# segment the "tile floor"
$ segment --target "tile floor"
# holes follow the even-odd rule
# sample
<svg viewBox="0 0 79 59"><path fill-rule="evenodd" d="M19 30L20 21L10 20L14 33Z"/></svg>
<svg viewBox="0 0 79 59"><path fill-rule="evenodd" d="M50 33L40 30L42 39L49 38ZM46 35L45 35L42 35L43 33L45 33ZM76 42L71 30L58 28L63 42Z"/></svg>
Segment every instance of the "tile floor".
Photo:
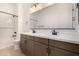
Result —
<svg viewBox="0 0 79 59"><path fill-rule="evenodd" d="M5 49L0 49L0 56L25 56L21 51L20 49L15 49L12 45L11 47L3 48Z"/></svg>

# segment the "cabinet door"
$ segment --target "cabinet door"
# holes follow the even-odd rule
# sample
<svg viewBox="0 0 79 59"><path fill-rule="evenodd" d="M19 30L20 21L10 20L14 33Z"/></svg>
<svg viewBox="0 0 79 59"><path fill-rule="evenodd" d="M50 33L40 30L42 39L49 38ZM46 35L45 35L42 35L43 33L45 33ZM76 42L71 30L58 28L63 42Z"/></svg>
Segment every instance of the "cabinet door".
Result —
<svg viewBox="0 0 79 59"><path fill-rule="evenodd" d="M44 38L36 37L34 37L34 41L35 41L48 45L48 39Z"/></svg>
<svg viewBox="0 0 79 59"><path fill-rule="evenodd" d="M47 50L48 46L45 45L37 42L34 42L34 55L37 56L47 56L48 55Z"/></svg>
<svg viewBox="0 0 79 59"><path fill-rule="evenodd" d="M28 37L28 36L21 35L20 45L21 49L24 54L29 56L33 55L33 42L32 39L31 41L32 37Z"/></svg>
<svg viewBox="0 0 79 59"><path fill-rule="evenodd" d="M33 46L33 41L29 39L25 40L27 41L26 44L26 48L25 46L26 52L26 54L29 56L33 56L34 54L32 53L34 52L33 49L34 44Z"/></svg>
<svg viewBox="0 0 79 59"><path fill-rule="evenodd" d="M25 38L21 36L20 45L20 47L23 53L27 53L26 52L25 46L26 48L25 42L26 44L26 39Z"/></svg>
<svg viewBox="0 0 79 59"><path fill-rule="evenodd" d="M59 48L53 47L49 47L50 52L49 56L73 56L77 55L77 54L64 50Z"/></svg>

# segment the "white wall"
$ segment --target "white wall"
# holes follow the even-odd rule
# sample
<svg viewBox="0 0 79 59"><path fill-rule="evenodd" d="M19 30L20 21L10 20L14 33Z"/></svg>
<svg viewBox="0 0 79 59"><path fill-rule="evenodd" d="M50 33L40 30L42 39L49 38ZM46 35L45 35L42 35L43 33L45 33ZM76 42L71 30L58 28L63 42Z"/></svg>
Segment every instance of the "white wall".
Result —
<svg viewBox="0 0 79 59"><path fill-rule="evenodd" d="M22 26L22 32L29 32L30 30L30 4L26 3L28 4L23 4L22 9L23 9L22 20L23 21Z"/></svg>
<svg viewBox="0 0 79 59"><path fill-rule="evenodd" d="M30 30L30 18L29 20L30 16L30 4L26 3L22 3L18 4L18 17L19 15L18 20L18 37L20 40L20 34L24 32L29 32Z"/></svg>
<svg viewBox="0 0 79 59"><path fill-rule="evenodd" d="M7 13L17 14L18 13L17 8L18 7L16 3L0 3L0 11L9 12Z"/></svg>
<svg viewBox="0 0 79 59"><path fill-rule="evenodd" d="M32 14L31 18L36 19L34 20L38 20L38 23L35 24L34 22L35 26L37 26L35 27L42 26L50 28L52 27L53 28L72 28L72 10L73 4L71 3L59 3L55 4L43 10L41 10ZM32 25L33 25L33 24L32 23Z"/></svg>

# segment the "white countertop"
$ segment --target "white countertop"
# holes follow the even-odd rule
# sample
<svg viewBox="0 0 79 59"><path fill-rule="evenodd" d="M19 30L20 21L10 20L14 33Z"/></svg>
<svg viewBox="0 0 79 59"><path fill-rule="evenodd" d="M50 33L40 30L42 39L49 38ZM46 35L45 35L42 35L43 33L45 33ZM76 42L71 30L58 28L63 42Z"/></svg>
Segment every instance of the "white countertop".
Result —
<svg viewBox="0 0 79 59"><path fill-rule="evenodd" d="M47 34L41 33L20 33L23 34L34 36L39 37L46 38L54 40L62 41L67 42L79 44L79 32L74 32L76 31L72 32L68 32L62 33L58 33L58 35Z"/></svg>

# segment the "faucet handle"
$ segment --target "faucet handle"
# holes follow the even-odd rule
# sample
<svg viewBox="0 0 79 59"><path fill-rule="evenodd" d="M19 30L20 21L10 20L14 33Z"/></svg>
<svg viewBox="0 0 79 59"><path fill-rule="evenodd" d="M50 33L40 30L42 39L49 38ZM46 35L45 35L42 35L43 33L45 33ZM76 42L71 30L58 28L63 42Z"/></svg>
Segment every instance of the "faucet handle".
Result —
<svg viewBox="0 0 79 59"><path fill-rule="evenodd" d="M34 31L33 29L33 33L36 33L35 29Z"/></svg>
<svg viewBox="0 0 79 59"><path fill-rule="evenodd" d="M57 35L57 31L56 33L55 29L53 29L52 35Z"/></svg>

